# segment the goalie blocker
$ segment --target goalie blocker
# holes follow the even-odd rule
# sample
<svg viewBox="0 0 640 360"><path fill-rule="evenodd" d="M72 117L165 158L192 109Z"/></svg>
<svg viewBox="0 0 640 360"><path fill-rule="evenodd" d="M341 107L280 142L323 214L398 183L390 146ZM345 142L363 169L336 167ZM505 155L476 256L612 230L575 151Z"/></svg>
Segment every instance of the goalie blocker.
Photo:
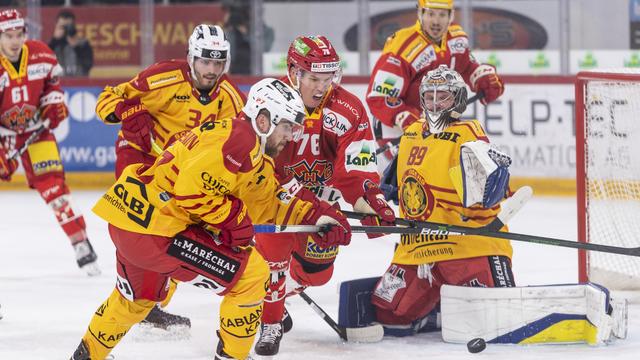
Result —
<svg viewBox="0 0 640 360"><path fill-rule="evenodd" d="M502 288L470 287L443 285L441 289L441 313L435 310L406 326L384 326L385 336L408 336L420 332L434 331L442 328L443 341L463 344L474 338L483 338L488 343L519 344L554 343L584 343L595 345L607 343L616 338L625 339L627 334L627 300L612 300L607 289L595 283ZM368 326L377 321L371 299L376 284L380 278L374 277L343 282L340 286L339 311L339 326L358 327Z"/></svg>

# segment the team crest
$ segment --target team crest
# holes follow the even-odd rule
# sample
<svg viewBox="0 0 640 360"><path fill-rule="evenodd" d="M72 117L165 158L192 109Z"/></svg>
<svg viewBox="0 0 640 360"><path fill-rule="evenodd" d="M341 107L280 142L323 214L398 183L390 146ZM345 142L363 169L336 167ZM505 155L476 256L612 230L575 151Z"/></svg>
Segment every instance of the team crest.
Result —
<svg viewBox="0 0 640 360"><path fill-rule="evenodd" d="M400 204L404 213L410 217L420 217L424 219L428 218L432 213L434 205L434 197L431 191L426 186L426 182L419 173L412 169L409 169L402 178L400 194Z"/></svg>
<svg viewBox="0 0 640 360"><path fill-rule="evenodd" d="M297 181L304 185L317 185L319 184L324 185L330 180L333 174L333 164L325 160L314 160L310 166L305 159L293 165L284 167L286 176L293 175Z"/></svg>

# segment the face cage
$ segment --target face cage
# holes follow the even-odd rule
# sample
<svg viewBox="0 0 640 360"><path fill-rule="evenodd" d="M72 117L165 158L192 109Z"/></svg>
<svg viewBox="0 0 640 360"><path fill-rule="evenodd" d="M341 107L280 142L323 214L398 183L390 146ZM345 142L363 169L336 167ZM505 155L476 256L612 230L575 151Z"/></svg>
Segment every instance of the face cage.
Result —
<svg viewBox="0 0 640 360"><path fill-rule="evenodd" d="M426 91L422 91L420 100L424 115L429 123L429 128L431 133L441 133L451 122L452 112L457 108L459 92L453 87L448 85L444 86L439 86L429 87ZM433 92L433 112L428 107L427 102L425 99L425 95L429 92ZM445 109L438 111L434 111L439 108L438 103L451 100L449 99L452 98L453 102L451 106ZM442 92L444 91L449 93L451 97L448 97L443 100L437 101L437 95L438 91Z"/></svg>

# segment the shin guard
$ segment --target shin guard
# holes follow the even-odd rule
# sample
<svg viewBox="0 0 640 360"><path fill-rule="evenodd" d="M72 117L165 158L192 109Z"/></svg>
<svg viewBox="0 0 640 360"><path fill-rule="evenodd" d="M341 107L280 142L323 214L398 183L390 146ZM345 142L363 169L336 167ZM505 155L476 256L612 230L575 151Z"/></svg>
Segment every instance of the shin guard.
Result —
<svg viewBox="0 0 640 360"><path fill-rule="evenodd" d="M90 355L90 359L104 359L126 334L133 325L143 320L155 305L155 302L147 300L140 300L130 301L125 299L115 288L108 299L97 309L92 318L87 331L82 339Z"/></svg>

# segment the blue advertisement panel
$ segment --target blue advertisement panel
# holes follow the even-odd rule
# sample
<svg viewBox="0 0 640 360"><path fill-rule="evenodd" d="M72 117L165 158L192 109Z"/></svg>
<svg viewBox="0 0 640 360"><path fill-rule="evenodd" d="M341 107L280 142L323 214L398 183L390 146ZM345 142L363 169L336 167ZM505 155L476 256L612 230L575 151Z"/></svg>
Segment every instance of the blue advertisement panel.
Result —
<svg viewBox="0 0 640 360"><path fill-rule="evenodd" d="M114 171L115 157L115 142L119 126L106 125L95 115L95 106L99 93L104 89L100 87L74 87L65 87L66 102L69 108L69 119L61 124L54 132L59 142L61 159L66 171L73 172L94 172L99 171L110 172Z"/></svg>

